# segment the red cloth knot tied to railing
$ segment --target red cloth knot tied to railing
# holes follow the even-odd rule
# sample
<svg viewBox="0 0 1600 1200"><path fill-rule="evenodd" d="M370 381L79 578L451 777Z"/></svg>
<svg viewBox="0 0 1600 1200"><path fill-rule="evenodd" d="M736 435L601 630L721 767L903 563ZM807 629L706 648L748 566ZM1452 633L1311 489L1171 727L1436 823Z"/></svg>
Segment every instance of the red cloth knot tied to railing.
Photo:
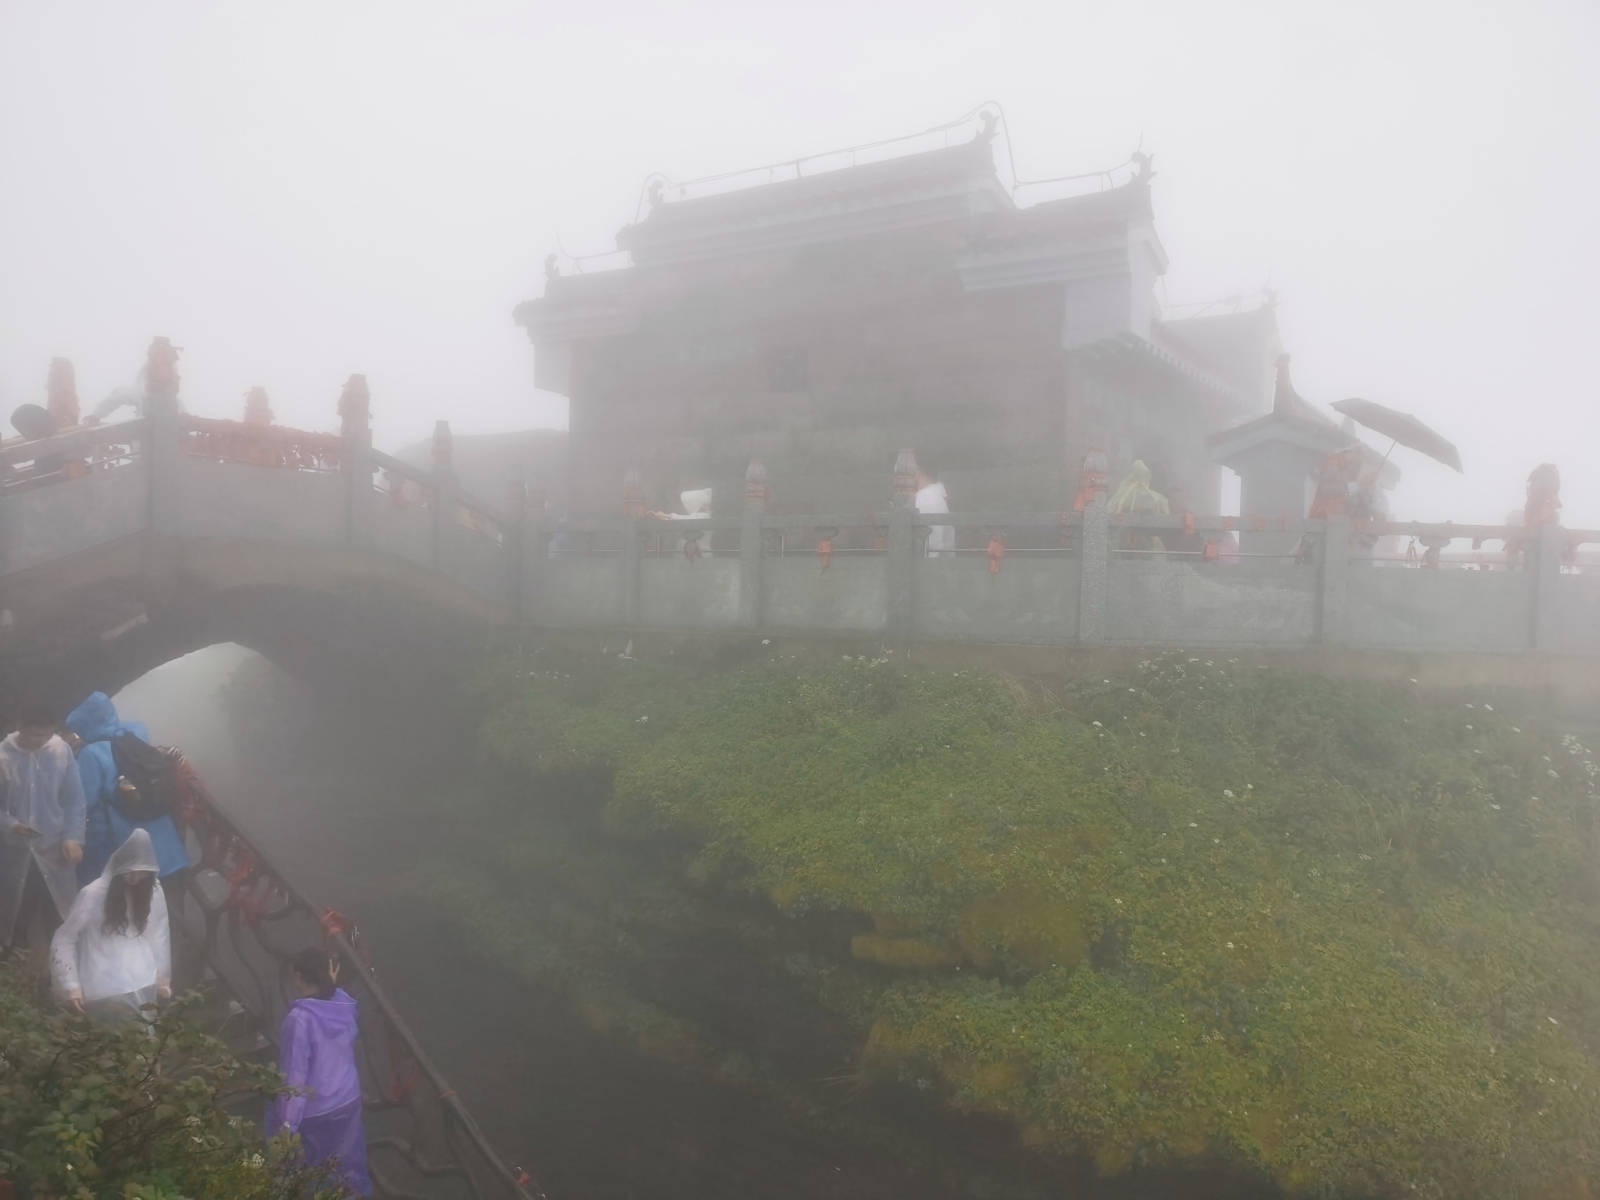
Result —
<svg viewBox="0 0 1600 1200"><path fill-rule="evenodd" d="M201 795L197 772L185 757L175 749L167 749L167 754L172 767L177 800L176 819L180 828L193 828L203 831L207 824L208 811Z"/></svg>
<svg viewBox="0 0 1600 1200"><path fill-rule="evenodd" d="M997 534L990 538L986 551L989 571L991 575L997 575L1001 568L1001 561L1004 555L1005 545L1003 537Z"/></svg>
<svg viewBox="0 0 1600 1200"><path fill-rule="evenodd" d="M325 941L330 941L335 937L351 937L356 931L355 921L332 907L324 907L319 919L319 926Z"/></svg>

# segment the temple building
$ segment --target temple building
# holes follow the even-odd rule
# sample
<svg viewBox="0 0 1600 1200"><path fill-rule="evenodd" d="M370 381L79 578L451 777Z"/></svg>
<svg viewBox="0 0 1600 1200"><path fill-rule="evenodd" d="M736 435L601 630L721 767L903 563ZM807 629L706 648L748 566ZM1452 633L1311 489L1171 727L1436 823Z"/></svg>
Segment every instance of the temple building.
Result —
<svg viewBox="0 0 1600 1200"><path fill-rule="evenodd" d="M686 200L656 194L648 215L617 235L632 264L619 270L549 277L544 294L515 310L536 349L536 384L570 397L570 456L565 507L572 512L615 512L625 472L641 472L649 506L670 510L683 490L712 486L722 512L736 506L747 463L759 457L767 467L773 511L866 513L886 507L896 452L908 446L945 481L956 510L1054 511L1071 506L1082 458L1092 446L1107 453L1114 482L1136 457L1151 466L1158 491L1182 490L1195 510L1217 512L1220 470L1206 443L1210 434L1270 411L1279 340L1273 308L1183 320L1162 320L1153 290L1168 261L1154 227L1147 160L1130 182L1093 193L1020 207L995 170L992 145L982 134L962 145Z"/></svg>

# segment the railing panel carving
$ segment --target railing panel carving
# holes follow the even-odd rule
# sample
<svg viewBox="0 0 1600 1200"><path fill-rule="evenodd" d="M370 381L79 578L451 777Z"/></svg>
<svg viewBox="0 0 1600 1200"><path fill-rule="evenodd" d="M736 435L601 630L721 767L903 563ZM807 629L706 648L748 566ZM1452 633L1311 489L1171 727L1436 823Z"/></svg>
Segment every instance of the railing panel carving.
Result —
<svg viewBox="0 0 1600 1200"><path fill-rule="evenodd" d="M336 472L340 470L346 451L344 439L337 434L299 430L277 425L266 425L183 415L181 419L181 447L184 453L210 460L301 471Z"/></svg>
<svg viewBox="0 0 1600 1200"><path fill-rule="evenodd" d="M146 453L150 424L146 418L115 424L76 428L49 438L30 441L18 438L0 442L0 487L6 492L20 491L76 480L94 472L119 470L140 464Z"/></svg>

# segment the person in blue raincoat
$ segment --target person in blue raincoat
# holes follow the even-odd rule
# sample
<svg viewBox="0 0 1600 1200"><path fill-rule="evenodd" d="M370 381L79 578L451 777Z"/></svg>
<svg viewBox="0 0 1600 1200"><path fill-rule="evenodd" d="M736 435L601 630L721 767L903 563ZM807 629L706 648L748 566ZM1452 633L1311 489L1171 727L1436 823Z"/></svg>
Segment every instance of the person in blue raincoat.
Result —
<svg viewBox="0 0 1600 1200"><path fill-rule="evenodd" d="M121 721L112 701L103 692L95 692L67 716L66 724L71 734L87 805L87 841L78 872L80 886L99 878L112 854L137 827L148 831L158 860L160 877L164 880L191 865L183 839L170 815L137 822L127 819L112 803L119 779L110 738L126 730L148 743L151 735L142 723Z"/></svg>

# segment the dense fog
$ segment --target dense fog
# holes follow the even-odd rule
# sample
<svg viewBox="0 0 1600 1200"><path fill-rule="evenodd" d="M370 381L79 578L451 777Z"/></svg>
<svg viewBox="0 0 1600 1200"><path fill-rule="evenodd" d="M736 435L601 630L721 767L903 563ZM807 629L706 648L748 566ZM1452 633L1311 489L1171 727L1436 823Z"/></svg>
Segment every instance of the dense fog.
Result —
<svg viewBox="0 0 1600 1200"><path fill-rule="evenodd" d="M1300 391L1318 402L1359 395L1421 416L1461 446L1467 474L1408 465L1395 510L1408 518L1500 520L1537 462L1564 459L1568 524L1600 523L1600 486L1569 451L1596 442L1597 231L1588 216L1600 99L1590 61L1600 30L1593 5L1562 0L1520 6L1415 4L823 4L791 9L737 4L298 4L227 8L177 1L138 8L81 0L0 11L0 151L10 184L0 196L0 400L37 400L52 356L72 357L87 398L129 381L153 333L182 345L186 402L200 413L234 416L246 388L265 385L283 422L330 429L339 385L352 370L370 376L377 444L394 450L448 416L460 433L564 424L565 401L531 387L531 349L508 313L541 288L540 262L614 250L614 233L635 217L648 173L693 179L914 132L993 100L1004 106L1005 171L1038 180L1113 167L1138 146L1156 155L1155 213L1172 261L1158 296L1177 315L1220 310L1274 288Z"/></svg>

